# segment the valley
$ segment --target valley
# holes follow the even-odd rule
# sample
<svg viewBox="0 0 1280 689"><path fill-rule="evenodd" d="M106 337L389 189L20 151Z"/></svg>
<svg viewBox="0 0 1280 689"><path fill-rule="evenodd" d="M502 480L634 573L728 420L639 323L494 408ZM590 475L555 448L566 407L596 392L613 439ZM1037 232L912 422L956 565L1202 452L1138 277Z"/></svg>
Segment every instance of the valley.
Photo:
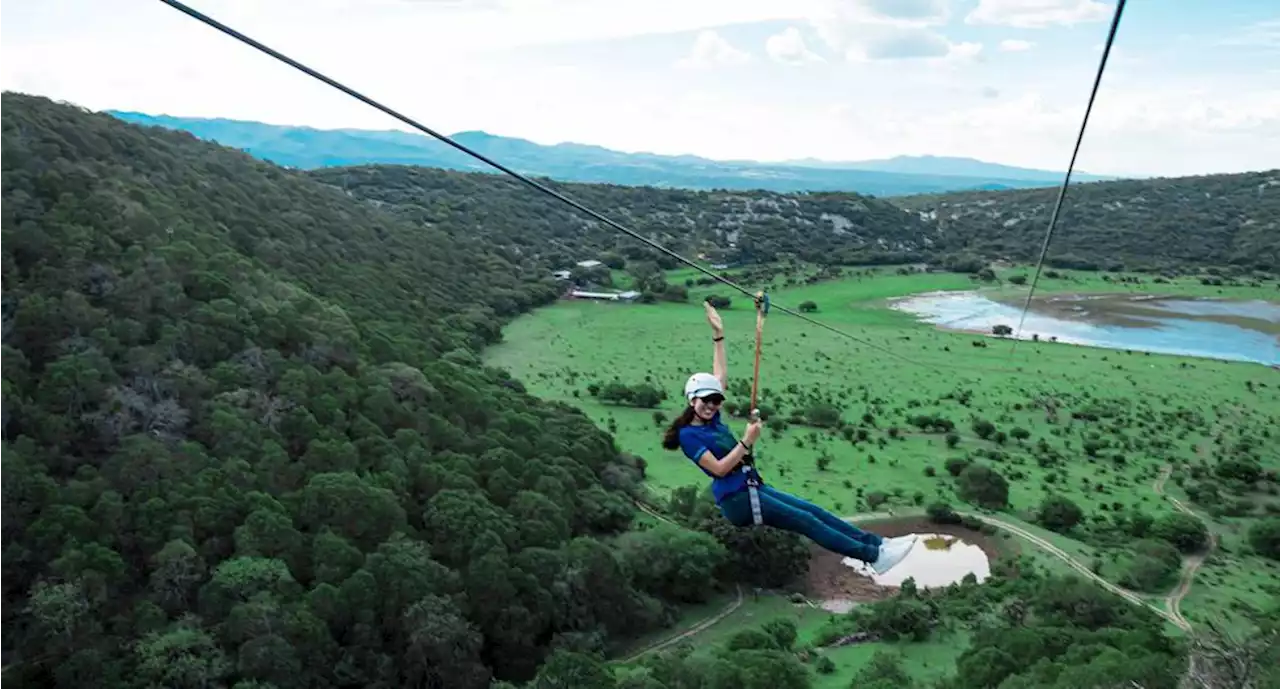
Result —
<svg viewBox="0 0 1280 689"><path fill-rule="evenodd" d="M1090 676L1172 688L1189 665L1214 668L1212 619L1248 644L1264 644L1274 626L1277 576L1277 372L1264 364L1096 347L939 328L891 305L922 293L973 293L1000 305L1016 304L1041 234L1038 220L988 222L993 212L1034 217L1035 197L988 196L955 217L860 194L697 191L556 182L558 188L840 332L774 312L765 322L761 400L768 421L756 455L767 480L876 529L947 534L986 556L990 576L942 588L876 586L785 531L729 528L705 496L705 477L656 443L688 373L711 365L703 298L718 302L728 328L731 415L740 429L754 343L751 300L496 176L382 164L294 171L177 131L144 127L46 98L4 93L4 680L21 686L248 687L448 686L463 689L624 689L873 687L955 689L1089 686ZM1153 308L1134 295L1198 299L1186 320L1273 332L1268 311L1222 316L1200 297L1275 304L1275 235L1266 231L1273 197L1265 173L1143 183L1153 199L1172 184L1175 204L1116 207L1111 197L1135 189L1097 183L1111 209L1063 229L1068 255L1051 252L1038 296L1121 295L1108 318L1130 325ZM1153 233L1153 209L1177 208L1179 232ZM594 291L630 290L628 300L593 300Z"/></svg>

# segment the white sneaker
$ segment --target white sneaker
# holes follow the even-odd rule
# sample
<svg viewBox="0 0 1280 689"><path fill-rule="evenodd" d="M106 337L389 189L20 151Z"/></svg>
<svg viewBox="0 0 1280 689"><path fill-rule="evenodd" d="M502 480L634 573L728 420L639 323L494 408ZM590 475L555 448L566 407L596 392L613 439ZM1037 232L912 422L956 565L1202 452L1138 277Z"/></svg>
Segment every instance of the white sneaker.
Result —
<svg viewBox="0 0 1280 689"><path fill-rule="evenodd" d="M898 537L886 538L882 539L882 545L903 544L909 543L913 544L919 540L919 534L909 534L907 535Z"/></svg>
<svg viewBox="0 0 1280 689"><path fill-rule="evenodd" d="M884 574L902 561L914 546L916 542L916 537L905 537L911 540L897 539L887 539L882 543L878 559L869 565L871 570L880 575Z"/></svg>

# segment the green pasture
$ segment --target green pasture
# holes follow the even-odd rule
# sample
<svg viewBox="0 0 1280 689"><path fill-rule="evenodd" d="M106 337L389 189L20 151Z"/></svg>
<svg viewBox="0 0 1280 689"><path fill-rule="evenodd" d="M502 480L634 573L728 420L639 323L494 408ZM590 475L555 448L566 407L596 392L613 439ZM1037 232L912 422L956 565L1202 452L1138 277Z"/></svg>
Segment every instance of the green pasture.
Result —
<svg viewBox="0 0 1280 689"><path fill-rule="evenodd" d="M877 652L884 651L901 654L904 670L918 682L928 686L933 682L955 674L955 662L968 647L968 635L962 632L955 632L935 637L923 642L877 642L853 645L828 650L824 653L835 663L836 671L828 675L814 674L814 689L847 689L856 674L869 663Z"/></svg>
<svg viewBox="0 0 1280 689"><path fill-rule="evenodd" d="M1034 525L1036 508L1048 494L1064 495L1082 508L1085 520L1107 520L1116 511L1140 510L1156 517L1173 509L1152 487L1162 465L1214 464L1218 438L1259 431L1280 416L1280 375L1264 366L1045 342L1013 342L991 336L940 330L888 307L894 297L938 290L986 289L1025 295L1025 286L981 286L962 274L898 274L890 267L820 283L770 289L772 302L792 308L813 301L812 318L857 337L857 342L775 310L766 320L760 375L760 405L774 412L757 447L758 464L767 481L844 515L870 511L866 497L877 491L889 500L876 509L909 514L940 498L966 510L945 462L979 452L1000 454L978 458L1008 478L1010 507L999 516L1041 536L1088 565L1101 559L1103 577L1116 577L1118 556ZM725 323L731 402L745 408L752 375L756 315L750 300L719 285L693 286L687 302L646 304L562 301L516 320L504 330L504 342L487 350L485 363L508 370L538 396L572 403L614 434L619 448L646 460L646 484L658 500L675 487L709 482L681 453L664 451L659 444L665 422L683 409L682 386L690 372L711 370L713 345L700 300L711 293L730 297L733 303L720 311ZM1242 534L1250 520L1214 521L1228 548L1208 562L1181 609L1192 621L1255 606L1280 582L1280 568L1250 553ZM1138 285L1104 282L1097 274L1060 271L1064 278L1041 279L1038 293L1125 291L1275 300L1276 287L1212 287L1190 278ZM644 409L605 403L590 395L590 385L650 383L668 396L658 407ZM838 407L845 430L792 423L783 431L776 422L819 401ZM837 650L839 671L818 686L844 686L869 655L871 646ZM952 421L959 442L948 448L944 433L926 432L908 422L916 415L936 415ZM759 618L745 607L697 638L701 645ZM964 645L943 652L929 644L909 644L903 649L944 666ZM1026 430L1028 438L981 439L972 425L978 418L992 422L998 431ZM1041 441L1064 457L1059 466L1042 469L1033 450ZM1020 551L1045 567L1063 572L1067 565L1021 542ZM1280 469L1280 435L1273 428L1265 468ZM1172 415L1203 417L1204 427L1190 428ZM1079 410L1103 410L1097 421L1072 418ZM671 284L699 276L690 270L669 273ZM1090 455L1084 447L1089 438L1107 444ZM1001 276L1031 273L1025 266L998 271ZM746 421L734 417L729 423L740 433ZM1187 501L1171 480L1167 492ZM1052 422L1044 401L1058 404ZM1275 496L1258 495L1259 507ZM787 614L802 614L783 601Z"/></svg>
<svg viewBox="0 0 1280 689"><path fill-rule="evenodd" d="M1155 511L1168 508L1149 488L1160 464L1194 459L1195 432L1175 432L1174 447L1158 452L1126 451L1120 466L1108 450L1105 459L1083 457L1080 434L1084 425L1068 416L1087 396L1126 411L1141 399L1157 412L1192 407L1213 418L1221 405L1237 401L1247 382L1272 375L1261 366L1083 347L1068 344L1022 342L1011 355L1009 340L939 330L882 306L885 298L921 291L968 288L970 281L959 274L857 277L774 292L777 303L816 302L815 319L849 331L864 342L854 342L779 312L766 319L759 402L785 414L822 397L842 408L844 420L865 430L868 440L854 443L832 430L793 425L783 432L767 427L757 453L765 477L783 490L795 491L827 507L850 514L866 506L856 492L882 491L890 496L890 506L908 507L939 498L955 501L953 482L944 467L946 460L980 449L1004 452L1001 473L1023 475L1010 481L1010 503L1015 510L1032 509L1049 491L1067 495L1091 513L1117 505ZM680 412L683 381L693 371L711 369L712 345L701 305L691 294L691 304L634 304L566 300L514 321L504 332L504 342L488 350L487 363L509 370L539 396L573 403L614 434L620 447L647 460L648 483L658 494L688 483L704 483L704 477L678 452L664 452L659 445L664 420ZM751 384L755 313L745 298L722 310L732 388L740 393ZM616 380L631 385L650 382L670 397L653 410L602 403L591 396L587 386ZM955 448L946 447L943 434L923 432L905 422L916 414L938 414L952 420L961 439ZM1041 439L1065 454L1081 457L1050 473L1039 469L1027 449ZM1000 430L1025 429L1031 437L1002 443L979 439L970 426L974 418L988 419ZM1049 424L1035 400L1044 396L1060 398L1059 423ZM1279 406L1274 386L1253 412L1274 414ZM1127 429L1126 436L1142 441L1144 431ZM819 456L829 458L825 470L817 468ZM729 398L746 406L746 394Z"/></svg>
<svg viewBox="0 0 1280 689"><path fill-rule="evenodd" d="M1117 274L1100 272L1045 269L1036 288L1037 293L1073 292L1088 293L1147 294L1174 295L1188 297L1208 297L1228 299L1266 299L1275 300L1280 297L1280 291L1274 281L1258 286L1251 286L1248 281L1238 285L1205 285L1200 278L1212 276L1183 276L1156 281L1157 276L1147 274L1129 273L1125 275L1138 277L1141 283L1123 282L1114 279ZM1002 289L1012 292L1025 293L1027 286L1020 287L1003 281L1014 275L1026 275L1028 283L1034 275L1034 266L1012 266L994 271L1002 281ZM1061 277L1046 277L1049 272L1056 272Z"/></svg>
<svg viewBox="0 0 1280 689"><path fill-rule="evenodd" d="M967 635L963 631L940 634L937 638L921 643L876 641L818 651L833 661L836 670L828 675L814 673L814 689L846 689L858 671L868 663L877 651L897 652L903 655L905 669L918 680L931 681L953 673L956 660L967 646ZM839 615L820 608L790 602L785 596L773 593L756 596L747 594L741 607L708 629L680 644L689 647L694 654L707 652L742 630L758 628L769 620L785 618L795 623L797 631L796 647L808 647L814 644L819 632ZM680 628L686 628L713 614L710 604L698 608ZM635 647L642 647L663 637L654 635ZM721 608L732 599L731 595L720 603Z"/></svg>

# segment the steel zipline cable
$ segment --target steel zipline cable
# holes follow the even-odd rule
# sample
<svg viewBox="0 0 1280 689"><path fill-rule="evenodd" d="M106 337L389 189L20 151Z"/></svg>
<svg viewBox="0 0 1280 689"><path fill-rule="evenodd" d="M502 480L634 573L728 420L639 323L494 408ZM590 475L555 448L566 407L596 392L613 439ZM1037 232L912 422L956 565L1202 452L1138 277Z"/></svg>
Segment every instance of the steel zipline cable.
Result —
<svg viewBox="0 0 1280 689"><path fill-rule="evenodd" d="M755 300L756 296L753 292L638 233L588 207L473 150L468 147L289 57L177 0L158 0L163 3L340 91L446 144L503 172L537 191L544 193L662 253ZM868 341L791 309L777 305L771 307L855 342L890 355L907 362L939 371L946 370L942 367L915 360L891 349ZM1112 43L1124 1L1120 1L1113 21L1094 86L1094 96ZM1064 182L1040 258L1041 264L1065 193L1066 182ZM1077 152L1084 130L1083 122L1076 146ZM994 369L1001 374L1011 372L1003 369ZM1092 94L1088 105L1092 108L1093 98ZM1040 277L1038 264L1036 278ZM1067 181L1070 176L1070 167L1067 173ZM1072 166L1076 157L1073 153Z"/></svg>
<svg viewBox="0 0 1280 689"><path fill-rule="evenodd" d="M505 173L536 190L549 195L585 214L693 268L754 300L756 296L753 292L595 211L588 207L536 181L529 178L374 100L311 68L176 0L158 0L163 3L276 59L426 134ZM910 359L889 348L878 345L785 307L774 305L773 308L835 333L856 342L915 364L937 369L939 367Z"/></svg>
<svg viewBox="0 0 1280 689"><path fill-rule="evenodd" d="M1100 84L1123 12L1127 0L1118 0L1095 76L1085 112L1080 125L1072 154L1049 222L1028 293L1022 309L1017 328L1013 334L1010 356L1014 353L1028 311L1059 216L1070 182L1071 177L1087 126L1090 114L1098 92Z"/></svg>

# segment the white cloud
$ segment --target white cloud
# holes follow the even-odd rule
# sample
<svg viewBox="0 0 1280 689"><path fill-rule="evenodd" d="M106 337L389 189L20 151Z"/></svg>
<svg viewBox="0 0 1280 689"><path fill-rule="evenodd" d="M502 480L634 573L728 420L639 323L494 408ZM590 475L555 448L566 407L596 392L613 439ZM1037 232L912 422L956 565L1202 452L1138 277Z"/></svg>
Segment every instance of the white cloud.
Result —
<svg viewBox="0 0 1280 689"><path fill-rule="evenodd" d="M1070 25L1108 20L1112 10L1111 5L1095 0L979 0L979 4L965 18L965 23L998 25L1022 28L1043 28L1055 25Z"/></svg>
<svg viewBox="0 0 1280 689"><path fill-rule="evenodd" d="M877 31L863 39L854 42L845 53L850 61L861 62L880 60L921 60L935 63L964 61L979 56L983 44L972 42L954 43L940 34L926 29L889 28Z"/></svg>
<svg viewBox="0 0 1280 689"><path fill-rule="evenodd" d="M1093 172L1145 171L1154 174L1181 175L1220 171L1273 168L1280 157L1280 89L1240 94L1232 85L1194 92L1176 93L1155 85L1148 89L1112 90L1098 97L1086 133L1077 167ZM907 133L897 144L928 151L950 150L950 155L993 158L1008 163L1061 169L1066 163L1084 112L1085 102L1052 100L1061 96L1030 91L1013 98L913 117Z"/></svg>
<svg viewBox="0 0 1280 689"><path fill-rule="evenodd" d="M979 43L954 43L931 27L946 22L950 16L949 0L826 0L808 17L817 34L830 48L852 62L866 62L882 60L913 60L934 63L961 60L975 56L982 50Z"/></svg>
<svg viewBox="0 0 1280 689"><path fill-rule="evenodd" d="M849 15L860 16L867 20L876 20L895 24L915 26L943 24L950 18L950 0L846 0L840 4L846 7Z"/></svg>
<svg viewBox="0 0 1280 689"><path fill-rule="evenodd" d="M1214 44L1223 46L1260 48L1272 50L1280 50L1280 19L1273 19L1257 22L1245 27L1215 41Z"/></svg>
<svg viewBox="0 0 1280 689"><path fill-rule="evenodd" d="M1030 50L1035 44L1026 40L1016 39L1005 39L1000 42L999 49L1004 52L1020 52Z"/></svg>
<svg viewBox="0 0 1280 689"><path fill-rule="evenodd" d="M947 57L953 60L962 60L979 57L982 51L983 44L975 42L963 42L959 43L950 43L950 50Z"/></svg>
<svg viewBox="0 0 1280 689"><path fill-rule="evenodd" d="M768 38L765 43L766 53L774 60L782 63L796 65L815 62L823 62L822 58L808 48L799 30L795 27L789 27L783 31Z"/></svg>
<svg viewBox="0 0 1280 689"><path fill-rule="evenodd" d="M270 27L273 33L326 46L328 51L351 40L354 26L362 35L384 38L375 44L404 41L416 49L474 53L513 50L525 47L608 41L717 28L730 25L770 21L803 21L834 0L790 0L784 4L773 0L617 0L608 3L595 0L312 0L304 4L253 0L221 0L200 8L219 20L271 45L272 35L256 36L260 27ZM172 14L178 26L192 26L194 21L163 5L143 3L142 8L123 0L41 0L39 9L29 9L51 22L64 21L70 16L86 23L96 15L129 14L152 22ZM11 10L6 4L6 20Z"/></svg>
<svg viewBox="0 0 1280 689"><path fill-rule="evenodd" d="M937 21L955 8L945 2L872 0L613 0L604 11L596 0L318 0L304 9L282 2L223 0L210 13L234 27L441 131L480 130L547 143L574 141L618 149L738 159L863 159L905 154L965 155L1015 164L1060 168L1066 163L1098 59L1086 47L1097 39L1057 28L1034 49L993 69L981 63L984 45L943 32ZM44 0L5 6L0 74L3 86L66 100L93 109L113 108L193 116L215 116L318 127L393 128L399 123L160 4L115 0ZM1212 66L1188 51L1127 47L1133 58L1113 52L1079 164L1084 171L1180 174L1273 167L1280 156L1280 73L1258 54L1273 26L1240 22L1198 39L1209 43L1232 34L1247 45L1215 45ZM1169 34L1195 33L1194 20L1170 11ZM764 60L807 60L806 69L780 70ZM1043 46L1073 40L1076 47L1054 57ZM686 54L679 67L735 64L733 69L677 69L673 57ZM1017 22L1044 22L1023 12Z"/></svg>
<svg viewBox="0 0 1280 689"><path fill-rule="evenodd" d="M834 51L843 53L876 37L883 37L885 33L895 30L919 30L945 23L949 18L949 3L945 0L820 0L810 6L805 15L821 39Z"/></svg>
<svg viewBox="0 0 1280 689"><path fill-rule="evenodd" d="M703 68L718 65L742 65L752 60L749 54L733 46L715 31L705 30L699 33L695 39L689 55L678 61L678 66L689 68Z"/></svg>

